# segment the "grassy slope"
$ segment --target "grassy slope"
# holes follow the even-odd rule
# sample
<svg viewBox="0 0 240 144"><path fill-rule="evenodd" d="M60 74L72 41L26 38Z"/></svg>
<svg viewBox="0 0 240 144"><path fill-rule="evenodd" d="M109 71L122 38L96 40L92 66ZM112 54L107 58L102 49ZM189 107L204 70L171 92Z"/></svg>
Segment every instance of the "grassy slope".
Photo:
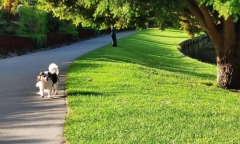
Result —
<svg viewBox="0 0 240 144"><path fill-rule="evenodd" d="M67 140L72 144L89 143L145 143L225 143L238 143L240 135L240 123L239 119L240 105L239 95L219 88L215 85L216 73L216 66L202 63L184 56L177 49L177 44L186 39L186 35L180 31L172 29L168 29L164 32L154 29L141 31L126 38L118 40L118 48L113 48L110 44L85 55L70 65L68 74L67 85L67 93L69 102L70 112L66 120L66 124L64 128L64 134ZM92 81L87 81L90 77Z"/></svg>

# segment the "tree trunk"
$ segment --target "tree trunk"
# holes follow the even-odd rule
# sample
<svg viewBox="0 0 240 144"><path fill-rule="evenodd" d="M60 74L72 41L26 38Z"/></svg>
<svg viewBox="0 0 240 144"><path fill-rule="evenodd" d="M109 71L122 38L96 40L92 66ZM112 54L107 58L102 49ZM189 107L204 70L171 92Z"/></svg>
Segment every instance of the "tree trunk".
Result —
<svg viewBox="0 0 240 144"><path fill-rule="evenodd" d="M239 31L240 19L238 23L234 23L234 19L230 16L226 19L215 17L214 16L211 12L211 7L208 7L204 4L200 4L198 0L185 0L186 3L188 8L195 17L199 22L210 37L214 45L217 55L217 83L220 87L228 89L240 89L240 35Z"/></svg>
<svg viewBox="0 0 240 144"><path fill-rule="evenodd" d="M234 57L230 55L229 55L223 60L217 60L217 83L220 87L228 89L240 89L240 57Z"/></svg>

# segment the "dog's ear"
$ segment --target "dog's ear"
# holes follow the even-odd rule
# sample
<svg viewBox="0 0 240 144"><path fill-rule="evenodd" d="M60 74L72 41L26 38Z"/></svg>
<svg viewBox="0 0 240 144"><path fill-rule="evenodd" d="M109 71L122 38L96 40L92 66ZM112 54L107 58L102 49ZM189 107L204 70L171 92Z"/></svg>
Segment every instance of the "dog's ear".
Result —
<svg viewBox="0 0 240 144"><path fill-rule="evenodd" d="M39 81L40 81L40 76L37 76L36 80Z"/></svg>
<svg viewBox="0 0 240 144"><path fill-rule="evenodd" d="M44 72L40 72L39 76L44 76L46 74Z"/></svg>
<svg viewBox="0 0 240 144"><path fill-rule="evenodd" d="M41 76L44 76L44 73L42 72L40 72L39 77L38 75L36 80L38 81L41 81Z"/></svg>

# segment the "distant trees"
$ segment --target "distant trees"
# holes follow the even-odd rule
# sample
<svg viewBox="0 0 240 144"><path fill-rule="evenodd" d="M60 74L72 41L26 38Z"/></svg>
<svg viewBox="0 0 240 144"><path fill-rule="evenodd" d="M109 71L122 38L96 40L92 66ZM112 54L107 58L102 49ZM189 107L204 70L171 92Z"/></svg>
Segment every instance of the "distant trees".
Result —
<svg viewBox="0 0 240 144"><path fill-rule="evenodd" d="M68 21L66 20L61 20L53 16L52 12L48 12L43 10L38 9L39 3L37 3L37 0L0 0L0 34L2 38L4 35L8 35L21 37L32 40L33 44L32 48L35 49L43 48L47 46L48 38L48 33L56 33L55 35L51 35L51 39L54 36L63 38L62 37L66 35L72 39L66 40L66 44L67 43L78 40L78 36L77 27ZM4 49L5 53L9 49L6 43L5 47L0 47L0 49ZM65 42L63 39L61 43ZM14 48L18 50L18 47ZM58 35L57 33L62 33Z"/></svg>
<svg viewBox="0 0 240 144"><path fill-rule="evenodd" d="M2 7L3 10L7 11L7 13L11 14L15 14L16 13L16 9L18 5L18 0L4 0Z"/></svg>
<svg viewBox="0 0 240 144"><path fill-rule="evenodd" d="M60 32L58 31L69 33L74 33L74 31L76 35L76 28L77 27L72 24L68 24L70 23L66 20L60 20L60 19L53 16L52 12L45 11L38 8L41 8L41 3L37 3L37 0L4 0L0 1L0 8L1 6L0 13L0 34L22 35L21 36L30 34L33 35L41 34L45 34L49 32ZM62 31L63 27L67 27L66 30ZM65 31L68 29L69 29L69 31Z"/></svg>

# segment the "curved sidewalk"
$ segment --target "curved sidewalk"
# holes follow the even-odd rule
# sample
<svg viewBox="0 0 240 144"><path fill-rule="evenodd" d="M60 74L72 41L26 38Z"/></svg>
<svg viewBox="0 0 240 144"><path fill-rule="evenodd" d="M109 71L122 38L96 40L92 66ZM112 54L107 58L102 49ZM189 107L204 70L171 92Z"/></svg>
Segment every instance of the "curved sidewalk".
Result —
<svg viewBox="0 0 240 144"><path fill-rule="evenodd" d="M38 144L58 144L63 143L63 138L62 136L64 121L66 114L66 102L64 92L64 87L67 69L68 65L77 58L92 50L111 43L111 36L109 35L99 37L95 38L59 48L33 53L5 59L0 59L0 144L13 144L18 143L27 144L25 143ZM39 88L35 87L36 81L36 77L40 71L44 71L48 69L48 65L53 62L59 66L60 71L59 78L60 76L59 94L50 99L46 96L43 98L36 94ZM117 32L117 37L118 39L134 33L136 31Z"/></svg>

